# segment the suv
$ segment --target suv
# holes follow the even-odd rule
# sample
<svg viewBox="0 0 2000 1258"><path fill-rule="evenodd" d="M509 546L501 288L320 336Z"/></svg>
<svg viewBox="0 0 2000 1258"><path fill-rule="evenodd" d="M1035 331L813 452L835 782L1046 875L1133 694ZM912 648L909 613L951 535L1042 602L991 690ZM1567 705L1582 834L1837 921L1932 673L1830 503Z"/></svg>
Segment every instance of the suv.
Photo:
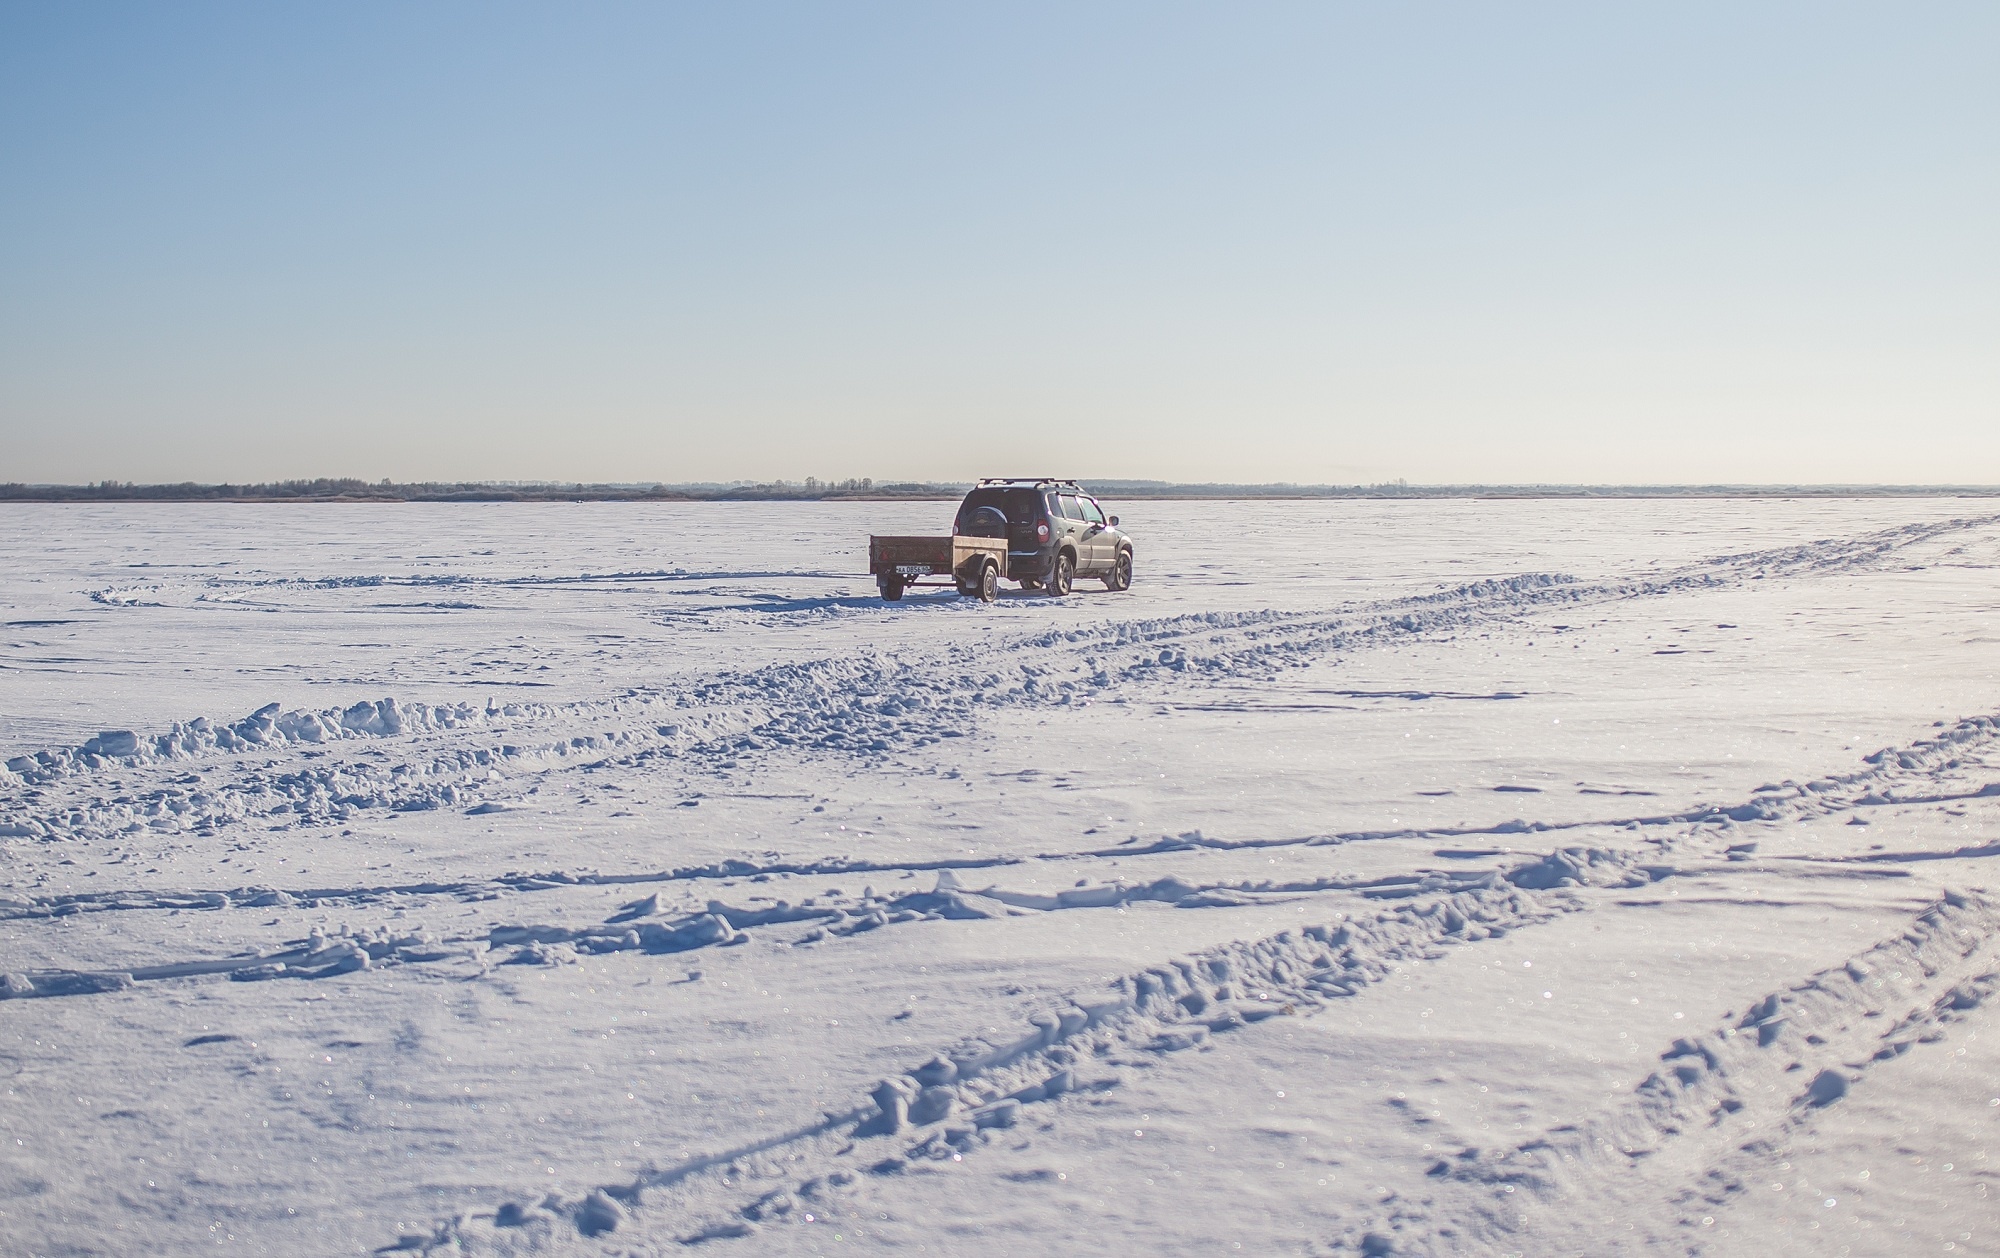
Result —
<svg viewBox="0 0 2000 1258"><path fill-rule="evenodd" d="M1008 546L1007 572L1025 589L1044 589L1056 596L1069 594L1075 576L1099 577L1110 591L1124 591L1131 585L1133 548L1130 539L1118 529L1118 516L1106 516L1097 502L1072 481L1049 478L990 478L981 481L960 503L953 531L962 536L1006 539Z"/></svg>

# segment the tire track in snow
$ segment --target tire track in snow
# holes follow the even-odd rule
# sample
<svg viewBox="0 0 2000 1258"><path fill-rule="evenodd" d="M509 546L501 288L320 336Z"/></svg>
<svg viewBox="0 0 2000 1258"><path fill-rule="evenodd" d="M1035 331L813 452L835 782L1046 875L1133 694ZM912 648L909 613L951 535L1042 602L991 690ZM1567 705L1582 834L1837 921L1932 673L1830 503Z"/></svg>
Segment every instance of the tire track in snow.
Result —
<svg viewBox="0 0 2000 1258"><path fill-rule="evenodd" d="M866 1175L893 1175L915 1160L961 1160L1019 1121L1025 1107L1116 1084L1118 1067L1136 1054L1176 1053L1271 1017L1316 1014L1386 978L1400 964L1438 959L1449 946L1474 944L1596 906L1577 889L1644 886L1663 877L1714 870L1658 865L1650 852L1571 848L1467 878L1457 886L1375 913L1217 946L1128 975L1099 997L1052 1002L1015 1038L961 1040L906 1073L883 1080L867 1100L808 1125L572 1196L515 1201L492 1216L459 1215L427 1235L405 1235L389 1248L488 1254L543 1253L614 1232L637 1213L650 1229L664 1212L695 1225L679 1237L685 1244L747 1236L766 1226L838 1217L843 1192ZM1724 825L1697 823L1681 845L1715 851L1728 836ZM788 1181L742 1201L745 1182L775 1179Z"/></svg>
<svg viewBox="0 0 2000 1258"><path fill-rule="evenodd" d="M1898 551L1961 530L2000 524L2000 515L1887 529L1851 538L1718 557L1643 578L1590 583L1559 574L1523 574L1332 612L1209 613L1085 628L1048 630L993 650L960 648L929 659L868 657L779 666L742 678L719 678L711 694L754 708L755 699L742 693L778 680L797 702L777 705L770 720L742 734L696 750L727 755L799 746L867 753L924 745L967 732L982 707L1063 706L1148 682L1262 678L1317 662L1329 654L1457 632L1554 606L1591 605L1769 579L1839 571L1880 563ZM853 707L837 699L827 679L864 700ZM935 718L928 724L903 721L913 707Z"/></svg>
<svg viewBox="0 0 2000 1258"><path fill-rule="evenodd" d="M667 692L632 691L616 698L568 704L398 705L392 699L317 712L264 708L237 723L191 720L155 736L112 730L80 746L12 758L0 785L0 838L103 839L122 834L200 832L255 820L284 826L338 824L369 808L408 810L472 805L508 791L506 770L543 774L565 765L601 772L798 749L873 756L966 735L992 709L1067 705L1125 687L1275 674L1341 652L1504 622L1550 606L1598 604L1765 579L1821 574L1869 566L1944 534L2000 524L2000 515L1897 527L1850 538L1716 557L1643 578L1595 582L1541 573L1487 581L1331 612L1206 613L1030 634L1005 643L890 656L876 654L775 665L696 681ZM462 746L482 728L505 724L526 731L548 725L586 726L568 737ZM300 755L309 748L346 758L285 771L280 761L244 762L238 757L255 750ZM187 769L226 756L235 778L216 784L186 780ZM391 764L383 739L418 749L433 741L447 746ZM94 786L105 774L120 774L121 796L107 797ZM348 753L358 740L371 744L372 761ZM121 780L151 774L151 790Z"/></svg>
<svg viewBox="0 0 2000 1258"><path fill-rule="evenodd" d="M1147 882L1117 881L1047 894L961 885L957 872L1069 860L1292 845L1324 845L1383 838L1439 840L1477 834L1549 833L1587 828L1639 830L1832 815L1857 808L1989 797L2000 793L1996 782L1955 794L1935 794L1936 785L2000 740L2000 714L1968 717L1934 735L1865 756L1862 769L1799 783L1767 784L1738 806L1703 806L1674 813L1588 822L1512 823L1480 829L1405 829L1279 840L1205 841L1197 831L1150 845L992 858L960 858L910 863L730 861L653 873L599 874L559 871L464 882L287 891L265 888L186 892L111 891L0 900L0 920L57 920L80 912L355 906L429 896L481 902L503 893L782 875L858 875L877 872L939 872L937 889L891 897L821 895L795 905L781 899L768 907L734 906L711 900L701 909L676 913L657 893L589 926L497 922L472 935L367 933L345 938L340 968L329 968L325 939L295 940L270 953L178 960L122 971L43 970L0 977L0 998L95 994L144 981L228 973L235 978L318 978L389 965L467 957L489 964L559 964L585 953L637 952L667 954L745 941L746 931L814 922L803 944L923 920L997 918L1011 913L1110 908L1148 900L1188 908L1247 907L1304 895L1347 892L1381 900L1455 892L1487 885L1491 870L1425 869L1366 878L1332 875L1315 878L1189 882L1173 875ZM1638 871L1645 880L1739 868L1754 860L1754 841L1707 853L1714 861L1686 869L1668 859L1675 845L1655 839L1652 852L1570 846L1531 866L1550 886L1602 885L1598 865ZM1902 795L1897 788L1918 779L1933 784L1930 795ZM1839 859L1873 865L1904 859L1893 853ZM1926 855L1929 860L1984 853L1978 848ZM1905 876L1901 870L1869 869L1874 876Z"/></svg>
<svg viewBox="0 0 2000 1258"><path fill-rule="evenodd" d="M1661 1065L1624 1100L1584 1123L1558 1127L1496 1154L1469 1149L1434 1163L1426 1189L1398 1195L1403 1204L1340 1239L1339 1247L1365 1255L1456 1255L1473 1246L1508 1253L1527 1243L1549 1245L1564 1233L1567 1213L1581 1202L1637 1220L1665 1200L1678 1218L1671 1234L1635 1235L1632 1253L1670 1244L1686 1253L1703 1254L1703 1221L1736 1197L1777 1152L1809 1134L1819 1114L1921 1043L1933 1042L2000 991L2000 906L1985 898L1949 891L1894 937L1752 1003L1746 1013L1699 1036L1677 1039L1660 1056Z"/></svg>
<svg viewBox="0 0 2000 1258"><path fill-rule="evenodd" d="M964 1157L1020 1118L1021 1108L1114 1081L1089 1077L1092 1065L1115 1068L1123 1054L1177 1051L1268 1017L1316 1012L1382 978L1395 963L1436 959L1448 944L1471 943L1595 906L1572 888L1638 886L1680 873L1716 873L1743 860L1727 810L1689 817L1686 835L1654 852L1569 848L1503 871L1459 875L1453 887L1384 885L1386 893L1409 893L1412 901L1386 913L1219 947L1129 976L1115 987L1110 1004L1083 1000L1051 1006L1017 1041L964 1043L879 1086L871 1100L819 1123L572 1198L515 1204L491 1220L460 1216L427 1237L406 1237L411 1247L455 1246L473 1253L541 1252L564 1237L604 1236L639 1211L649 1230L662 1210L707 1221L681 1237L686 1241L724 1239L803 1217L837 1218L842 1192L866 1173L893 1173L912 1159ZM1853 775L1783 788L1782 807L1797 813L1825 812L1880 798L1879 789L1898 777L1950 772L2000 728L1994 717L1975 717L1905 748L1876 753ZM2000 969L1954 963L1947 954L1913 988L1888 995L1924 999L1939 983L1958 984L1903 1021L1866 1062L1847 1062L1840 1080L1813 1073L1804 1093L1787 1092L1796 1115L1806 1118L1835 1090L2000 987ZM1992 937L2000 909L1949 892L1909 933L1836 970L1855 975L1911 973L1898 947L1937 953L1939 943ZM1820 1032L1828 1018L1863 1016L1856 1008L1824 1007L1833 969L1758 1004L1723 1040L1753 1032L1766 1048L1788 1033L1831 1058L1843 1047ZM1679 1041L1662 1056L1667 1065L1634 1094L1659 1143L1679 1133L1678 1092L1703 1075L1688 1059L1704 1052L1696 1041ZM1346 1238L1360 1253L1402 1253L1429 1216L1405 1215L1383 1224L1390 1230ZM730 1209L717 1200L761 1173L793 1179ZM1616 1115L1622 1146L1601 1134L1592 1148L1615 1165L1629 1163L1631 1115ZM1487 1166L1442 1163L1436 1180L1479 1179ZM1691 847L1717 861L1693 867L1660 861ZM886 1135L904 1140L903 1148L873 1157ZM785 1170L800 1160L819 1173L801 1176ZM1552 1145L1530 1142L1512 1156L1541 1152ZM1499 1198L1509 1182L1485 1184ZM1760 800L1756 819L1773 816ZM781 1149L785 1160L758 1159Z"/></svg>
<svg viewBox="0 0 2000 1258"><path fill-rule="evenodd" d="M1898 786L1913 779L1937 780L1961 770L2000 740L2000 713L1964 717L1941 733L1861 757L1862 768L1807 780L1765 784L1739 803L1700 805L1673 812L1554 822L1513 819L1481 827L1398 827L1268 839L1217 840L1192 831L1147 843L1017 855L886 863L837 857L820 860L728 860L667 870L616 874L555 870L460 882L428 882L349 888L326 887L285 890L264 886L160 892L122 891L36 896L24 901L0 899L0 918L60 916L67 912L128 908L288 907L304 903L367 903L391 897L432 895L480 899L495 892L787 875L855 875L883 872L989 869L1041 861L1137 857L1202 849L1231 851L1397 839L1444 840L1549 833L1588 829L1669 826L1725 819L1742 822L1831 814L1860 808L1960 801L2000 795L2000 782L1989 782L1965 791L1914 796L1896 793ZM1863 856L1856 861L1888 861L1902 858Z"/></svg>
<svg viewBox="0 0 2000 1258"><path fill-rule="evenodd" d="M1313 1012L1385 978L1399 964L1440 955L1441 947L1501 936L1584 907L1570 893L1526 891L1543 860L1487 874L1487 884L1376 913L1222 945L1126 976L1094 998L1060 1001L1035 1014L1015 1038L961 1040L907 1072L884 1079L867 1099L814 1123L565 1198L552 1196L504 1205L494 1216L453 1218L428 1235L406 1235L385 1248L484 1254L542 1253L570 1238L592 1238L616 1231L636 1212L653 1228L668 1214L684 1241L723 1239L802 1219L816 1201L836 1211L841 1191L868 1175L892 1175L913 1161L961 1159L1019 1121L1024 1107L1115 1084L1111 1074L1126 1055L1176 1052L1269 1018ZM785 1181L745 1202L741 1186L748 1178Z"/></svg>

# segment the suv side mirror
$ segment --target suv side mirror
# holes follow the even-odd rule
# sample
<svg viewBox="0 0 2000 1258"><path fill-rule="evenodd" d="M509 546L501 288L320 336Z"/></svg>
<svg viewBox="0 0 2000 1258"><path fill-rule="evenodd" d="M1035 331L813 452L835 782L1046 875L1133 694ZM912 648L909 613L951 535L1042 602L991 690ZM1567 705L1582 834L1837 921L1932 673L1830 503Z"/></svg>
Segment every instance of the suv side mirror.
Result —
<svg viewBox="0 0 2000 1258"><path fill-rule="evenodd" d="M1119 527L1120 519L1117 515L1112 515L1108 517L1110 526L1114 528Z"/></svg>

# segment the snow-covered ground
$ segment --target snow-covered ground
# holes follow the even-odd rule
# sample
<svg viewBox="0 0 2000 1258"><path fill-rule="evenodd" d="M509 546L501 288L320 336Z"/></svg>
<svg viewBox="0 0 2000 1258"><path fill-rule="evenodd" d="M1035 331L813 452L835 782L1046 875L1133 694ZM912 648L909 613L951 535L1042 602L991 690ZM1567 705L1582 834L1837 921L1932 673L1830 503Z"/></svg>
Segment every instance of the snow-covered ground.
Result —
<svg viewBox="0 0 2000 1258"><path fill-rule="evenodd" d="M42 1255L419 1251L489 1255L719 1253L2000 1254L2000 893L1987 891L2000 845L2000 520L1980 501L1688 501L1115 503L1140 549L1131 592L880 603L862 572L867 532L938 531L951 504L0 507L0 845L0 1252Z"/></svg>

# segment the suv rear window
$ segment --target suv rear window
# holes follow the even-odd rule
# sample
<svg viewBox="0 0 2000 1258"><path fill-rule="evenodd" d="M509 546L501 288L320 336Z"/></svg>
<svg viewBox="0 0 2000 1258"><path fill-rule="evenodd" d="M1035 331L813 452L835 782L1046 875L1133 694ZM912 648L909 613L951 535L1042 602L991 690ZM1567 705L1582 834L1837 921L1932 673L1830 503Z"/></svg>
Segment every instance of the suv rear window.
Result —
<svg viewBox="0 0 2000 1258"><path fill-rule="evenodd" d="M991 506L1000 509L1006 516L1011 525L1032 525L1040 518L1041 496L1036 490L1028 488L979 488L969 492L958 511L957 521L960 528L964 527L972 514L982 507Z"/></svg>
<svg viewBox="0 0 2000 1258"><path fill-rule="evenodd" d="M1080 503L1076 496L1065 493L1060 495L1060 503L1063 516L1068 519L1081 522L1086 518Z"/></svg>

